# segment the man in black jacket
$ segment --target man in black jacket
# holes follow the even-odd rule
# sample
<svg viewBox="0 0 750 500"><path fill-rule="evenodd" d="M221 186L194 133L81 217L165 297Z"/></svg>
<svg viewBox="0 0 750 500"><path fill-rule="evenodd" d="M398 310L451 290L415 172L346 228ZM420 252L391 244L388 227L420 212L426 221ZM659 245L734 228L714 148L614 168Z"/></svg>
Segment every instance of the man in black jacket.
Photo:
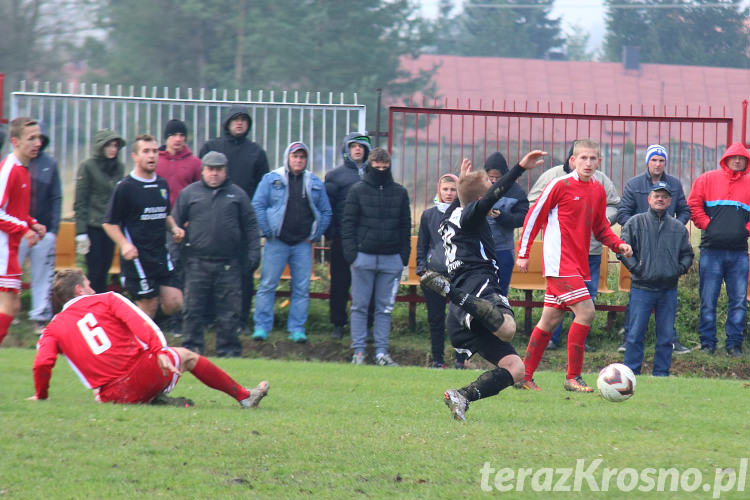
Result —
<svg viewBox="0 0 750 500"><path fill-rule="evenodd" d="M348 300L351 277L349 265L344 258L341 240L341 223L343 216L346 198L350 188L361 180L371 147L370 138L366 135L358 132L354 132L347 135L343 140L342 149L343 163L327 173L325 177L325 186L333 214L330 225L326 233L326 237L331 247L330 268L331 279L330 284L330 300L329 305L330 321L334 326L331 335L334 339L342 339L344 327L347 321L346 305Z"/></svg>
<svg viewBox="0 0 750 500"><path fill-rule="evenodd" d="M194 183L183 189L176 202L174 214L175 222L186 230L186 234L182 250L185 267L185 336L182 346L199 353L204 354L204 311L206 303L212 298L216 308L216 355L229 357L240 356L242 348L237 336L240 319L241 301L241 278L245 269L251 272L257 268L260 260L259 229L250 200L244 191L227 178L227 157L223 154L212 150L203 157L201 174L202 180Z"/></svg>
<svg viewBox="0 0 750 500"><path fill-rule="evenodd" d="M352 285L351 289L352 297L350 328L354 353L352 363L359 365L364 364L365 341L367 333L367 312L371 297L374 292L375 308L373 331L376 354L376 364L383 366L397 366L388 353L391 315L403 268L408 265L410 251L411 223L408 194L405 188L394 181L391 172L391 157L384 148L375 148L370 153L362 181L352 187L347 195L341 229L342 246L345 259L351 265Z"/></svg>
<svg viewBox="0 0 750 500"><path fill-rule="evenodd" d="M636 374L640 373L643 358L644 338L652 308L655 314L656 342L652 375L657 376L669 376L675 331L674 325L677 302L677 285L679 277L688 271L692 263L693 253L688 234L683 223L666 213L673 198L667 182L659 181L651 187L648 197L649 211L632 216L622 229L621 238L632 246L633 252L632 257L617 256L631 272L630 309L629 326L626 341L625 362Z"/></svg>
<svg viewBox="0 0 750 500"><path fill-rule="evenodd" d="M232 182L244 190L249 199L253 198L257 186L264 175L269 172L269 165L265 151L256 143L247 138L252 126L252 119L247 108L240 106L231 106L222 123L222 135L205 143L199 152L199 158L203 158L209 151L217 151L223 153L227 159L227 175ZM240 317L242 327L245 328L251 305L253 290L253 278L252 273L245 269L242 276L242 307Z"/></svg>

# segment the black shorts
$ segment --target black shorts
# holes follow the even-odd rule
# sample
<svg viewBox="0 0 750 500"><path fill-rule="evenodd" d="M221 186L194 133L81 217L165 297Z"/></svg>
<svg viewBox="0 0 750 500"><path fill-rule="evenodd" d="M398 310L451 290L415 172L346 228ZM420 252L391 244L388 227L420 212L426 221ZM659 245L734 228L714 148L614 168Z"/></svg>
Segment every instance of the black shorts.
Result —
<svg viewBox="0 0 750 500"><path fill-rule="evenodd" d="M181 284L174 270L155 277L149 277L142 279L121 276L121 284L131 297L133 301L153 298L159 296L161 286L166 286L180 289Z"/></svg>
<svg viewBox="0 0 750 500"><path fill-rule="evenodd" d="M494 365L507 355L518 355L512 344L501 340L496 336L479 321L473 318L457 305L450 303L446 322L447 331L454 348L470 357L477 353ZM477 289L471 291L476 295L492 302L504 312L514 317L513 312L508 303L506 298L500 294L499 289L494 280L487 280L476 283Z"/></svg>

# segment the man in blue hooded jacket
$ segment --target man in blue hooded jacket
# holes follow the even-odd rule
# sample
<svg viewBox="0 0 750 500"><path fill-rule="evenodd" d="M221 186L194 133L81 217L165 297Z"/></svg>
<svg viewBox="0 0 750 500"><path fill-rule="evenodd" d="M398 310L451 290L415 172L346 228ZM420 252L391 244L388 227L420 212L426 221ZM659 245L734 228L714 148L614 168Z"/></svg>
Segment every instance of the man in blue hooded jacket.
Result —
<svg viewBox="0 0 750 500"><path fill-rule="evenodd" d="M331 221L331 209L323 182L306 168L309 156L308 148L303 142L292 142L284 152L284 165L264 175L253 198L252 203L262 236L266 238L261 269L261 277L257 292L254 316L255 330L251 338L260 341L266 340L273 325L275 292L284 268L288 263L291 273L291 298L287 326L290 340L299 343L306 342L305 324L308 312L310 279L313 257L312 242L320 239Z"/></svg>

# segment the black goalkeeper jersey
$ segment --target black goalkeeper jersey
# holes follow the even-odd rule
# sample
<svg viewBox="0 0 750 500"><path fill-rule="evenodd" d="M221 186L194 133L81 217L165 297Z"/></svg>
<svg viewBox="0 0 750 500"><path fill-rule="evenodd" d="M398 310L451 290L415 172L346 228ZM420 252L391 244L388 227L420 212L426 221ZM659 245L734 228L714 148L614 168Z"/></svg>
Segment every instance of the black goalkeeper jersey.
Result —
<svg viewBox="0 0 750 500"><path fill-rule="evenodd" d="M493 283L497 284L497 259L491 230L487 221L487 213L494 204L510 187L523 172L520 166L516 165L492 186L483 197L462 207L458 198L449 206L440 224L439 230L445 251L446 264L452 284L459 288L473 289L474 285L489 279Z"/></svg>
<svg viewBox="0 0 750 500"><path fill-rule="evenodd" d="M173 266L166 247L166 218L169 214L169 191L166 179L157 176L150 181L135 177L132 173L120 181L115 188L107 209L103 222L119 225L124 235L138 250L138 257L130 261L121 258L121 273L128 278L142 279L158 277L172 270Z"/></svg>

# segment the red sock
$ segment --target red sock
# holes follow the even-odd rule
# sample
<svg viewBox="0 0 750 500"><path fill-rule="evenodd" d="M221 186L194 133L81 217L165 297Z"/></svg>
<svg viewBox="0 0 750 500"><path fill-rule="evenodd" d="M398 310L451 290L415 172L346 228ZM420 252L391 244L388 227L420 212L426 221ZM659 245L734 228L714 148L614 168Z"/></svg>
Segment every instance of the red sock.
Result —
<svg viewBox="0 0 750 500"><path fill-rule="evenodd" d="M236 382L225 372L204 357L200 356L195 366L191 372L196 378L206 385L214 389L224 392L239 401L243 400L249 396L249 391Z"/></svg>
<svg viewBox="0 0 750 500"><path fill-rule="evenodd" d="M537 325L532 332L526 351L524 359L525 371L525 380L531 380L533 375L537 368L550 339L552 333L541 330Z"/></svg>
<svg viewBox="0 0 750 500"><path fill-rule="evenodd" d="M1 344L8 331L10 326L13 319L13 316L8 315L0 312L0 344Z"/></svg>
<svg viewBox="0 0 750 500"><path fill-rule="evenodd" d="M591 326L580 324L573 320L570 327L567 340L568 344L568 361L567 378L570 379L581 375L583 362L585 341Z"/></svg>

